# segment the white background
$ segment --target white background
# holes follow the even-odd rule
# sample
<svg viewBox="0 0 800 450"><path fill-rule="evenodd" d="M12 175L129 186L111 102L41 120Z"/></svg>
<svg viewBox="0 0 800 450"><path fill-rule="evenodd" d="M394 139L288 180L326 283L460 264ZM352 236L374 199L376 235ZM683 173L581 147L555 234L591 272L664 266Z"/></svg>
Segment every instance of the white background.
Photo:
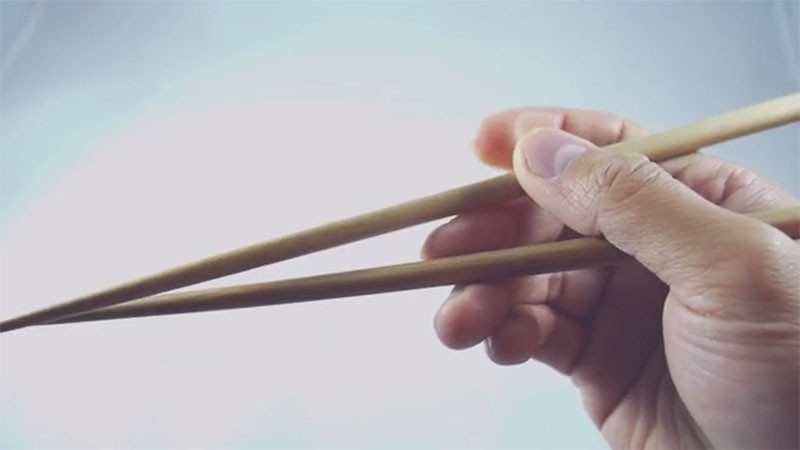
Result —
<svg viewBox="0 0 800 450"><path fill-rule="evenodd" d="M479 118L499 109L525 104L559 104L619 112L653 128L661 129L798 90L798 3L741 2L679 3L415 3L2 2L2 64L0 142L0 305L5 318L189 260L477 180L494 174L473 159L469 146ZM26 329L0 336L0 446L13 448L247 448L598 448L606 445L587 418L569 381L535 362L512 368L492 366L480 347L457 353L442 348L432 330L432 316L449 289L442 288L308 304L174 317ZM430 224L231 277L211 284L263 280L414 260ZM708 150L755 168L798 194L798 127L790 126Z"/></svg>

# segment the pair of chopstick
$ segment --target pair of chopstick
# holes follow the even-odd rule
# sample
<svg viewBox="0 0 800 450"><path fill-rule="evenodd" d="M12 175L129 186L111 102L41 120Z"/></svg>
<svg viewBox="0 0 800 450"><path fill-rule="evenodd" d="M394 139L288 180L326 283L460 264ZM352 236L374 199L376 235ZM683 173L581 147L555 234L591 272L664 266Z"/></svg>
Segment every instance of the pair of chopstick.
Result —
<svg viewBox="0 0 800 450"><path fill-rule="evenodd" d="M494 178L249 246L204 259L4 321L0 325L0 332L41 324L168 314L259 306L489 280L506 276L560 271L595 265L615 264L628 256L601 239L587 238L455 257L348 272L142 298L299 256L452 215L475 208L516 198L523 194L512 173ZM637 140L622 142L605 147L606 151L642 153L657 162L691 153L702 147L800 120L800 94L794 94L726 113ZM789 208L753 215L796 238L800 237L800 208Z"/></svg>
<svg viewBox="0 0 800 450"><path fill-rule="evenodd" d="M447 285L480 282L505 277L563 271L589 267L614 265L631 257L604 240L589 237L444 258L435 260L276 281L161 295L64 318L51 323L79 322L253 307L346 297ZM789 207L750 215L780 229L794 238L800 238L800 207Z"/></svg>

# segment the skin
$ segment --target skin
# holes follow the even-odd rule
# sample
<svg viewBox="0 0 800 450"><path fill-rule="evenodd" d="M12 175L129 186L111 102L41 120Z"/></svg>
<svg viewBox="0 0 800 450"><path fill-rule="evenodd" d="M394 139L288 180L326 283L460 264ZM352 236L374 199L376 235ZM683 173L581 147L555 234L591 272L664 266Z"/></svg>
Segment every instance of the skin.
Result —
<svg viewBox="0 0 800 450"><path fill-rule="evenodd" d="M461 215L432 232L423 246L423 257L434 258L557 240L582 235L601 236L636 259L626 265L516 278L456 288L438 311L433 325L446 346L460 350L484 342L490 359L501 365L518 364L534 358L569 376L580 391L587 412L612 447L646 448L798 448L800 387L800 248L797 243L765 224L737 214L797 204L797 200L768 181L734 164L698 154L674 159L659 166L637 155L622 156L600 151L596 147L647 135L647 129L609 113L568 109L531 107L503 111L482 121L474 146L481 162L513 170L529 197ZM586 148L557 175L554 150L568 143Z"/></svg>

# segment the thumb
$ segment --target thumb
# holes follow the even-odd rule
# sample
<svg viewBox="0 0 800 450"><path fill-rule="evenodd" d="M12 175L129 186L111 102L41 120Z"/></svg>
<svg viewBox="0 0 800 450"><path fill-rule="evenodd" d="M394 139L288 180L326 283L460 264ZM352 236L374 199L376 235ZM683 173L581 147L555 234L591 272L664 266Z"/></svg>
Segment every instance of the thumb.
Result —
<svg viewBox="0 0 800 450"><path fill-rule="evenodd" d="M765 284L772 279L770 273L782 259L773 250L786 253L787 243L794 244L789 238L771 227L754 219L732 213L704 199L642 155L599 150L595 145L563 131L551 128L538 128L525 135L517 142L513 160L514 171L521 186L536 203L572 229L584 235L602 235L617 248L631 255L672 288L697 292L716 285L731 287L731 273L738 274L740 279L733 282L751 283L761 275Z"/></svg>

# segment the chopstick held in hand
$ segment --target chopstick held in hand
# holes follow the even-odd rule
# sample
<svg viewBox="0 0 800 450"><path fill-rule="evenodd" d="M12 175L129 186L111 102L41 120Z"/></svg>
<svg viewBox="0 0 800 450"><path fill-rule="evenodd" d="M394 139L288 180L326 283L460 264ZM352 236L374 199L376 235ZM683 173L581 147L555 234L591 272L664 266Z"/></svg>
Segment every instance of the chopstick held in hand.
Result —
<svg viewBox="0 0 800 450"><path fill-rule="evenodd" d="M586 237L563 241L444 258L428 261L269 282L161 295L68 317L52 323L63 323L127 318L232 309L291 303L457 284L467 284L512 276L564 271L594 266L613 265L630 257L604 240ZM793 238L800 238L800 207L789 207L749 215L779 229Z"/></svg>
<svg viewBox="0 0 800 450"><path fill-rule="evenodd" d="M523 193L513 175L509 174L325 225L218 255L178 267L24 315L0 323L0 333L31 325L48 322L67 316L120 303L213 279L414 225L455 214L470 209L515 198ZM637 140L622 142L606 147L607 151L643 153L655 162L690 153L702 147L791 122L800 120L800 94L795 94L737 110Z"/></svg>

